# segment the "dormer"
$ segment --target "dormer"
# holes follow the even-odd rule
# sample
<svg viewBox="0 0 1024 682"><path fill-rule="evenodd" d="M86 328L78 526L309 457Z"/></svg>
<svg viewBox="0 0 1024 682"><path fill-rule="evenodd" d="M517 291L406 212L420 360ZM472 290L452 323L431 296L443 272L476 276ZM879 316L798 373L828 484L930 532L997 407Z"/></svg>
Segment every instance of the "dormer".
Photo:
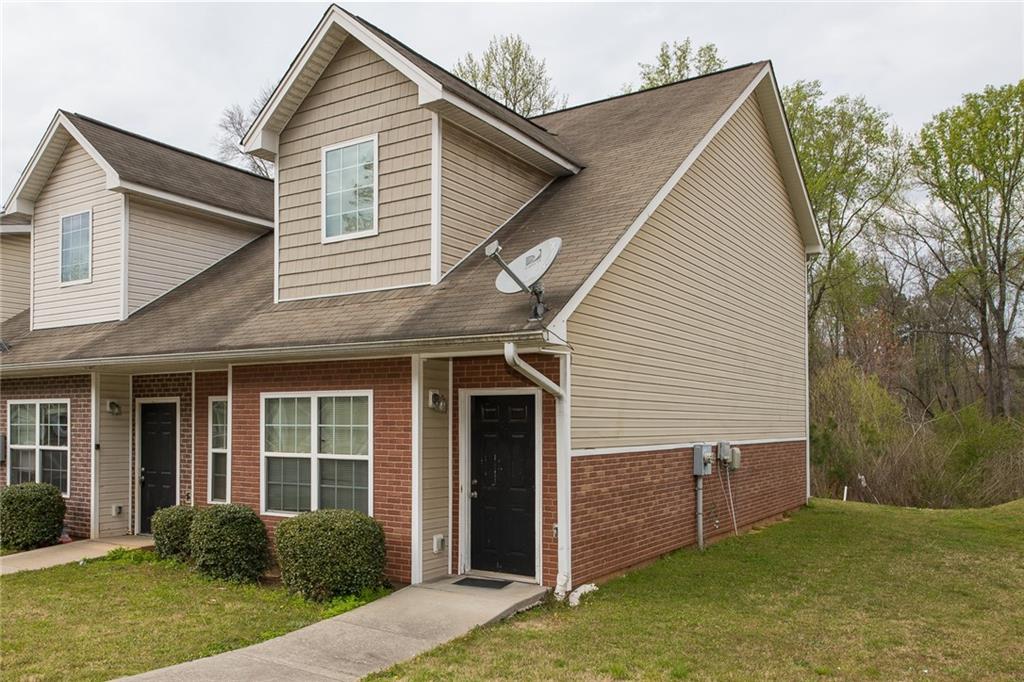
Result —
<svg viewBox="0 0 1024 682"><path fill-rule="evenodd" d="M490 99L372 25L332 5L314 31L241 142L247 151L277 163L276 197L275 300L282 301L436 284L463 258L530 201L556 177L578 173L582 166L553 134Z"/></svg>
<svg viewBox="0 0 1024 682"><path fill-rule="evenodd" d="M30 246L29 308L31 328L37 329L122 320L272 228L272 182L79 115L61 111L56 114L4 208L3 221L25 224Z"/></svg>

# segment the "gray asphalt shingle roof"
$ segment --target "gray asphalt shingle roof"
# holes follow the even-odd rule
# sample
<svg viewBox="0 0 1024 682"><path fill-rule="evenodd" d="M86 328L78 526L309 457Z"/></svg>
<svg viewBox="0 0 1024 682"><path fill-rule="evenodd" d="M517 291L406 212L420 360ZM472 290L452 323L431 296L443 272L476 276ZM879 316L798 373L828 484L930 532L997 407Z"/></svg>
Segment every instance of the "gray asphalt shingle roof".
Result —
<svg viewBox="0 0 1024 682"><path fill-rule="evenodd" d="M273 236L265 236L154 302L125 321L28 332L27 311L6 323L2 334L13 348L2 356L3 365L59 360L152 355L186 352L228 351L471 336L538 330L540 324L527 321L529 302L525 295L502 295L492 285L498 269L478 249L438 285L275 304L273 300ZM651 90L581 106L539 117L538 121L555 133L585 166L579 174L558 179L497 233L507 255L514 256L547 237L558 236L563 239L563 251L544 279L550 319L576 291L689 154L766 64L757 63Z"/></svg>
<svg viewBox="0 0 1024 682"><path fill-rule="evenodd" d="M222 163L121 129L77 113L63 112L96 150L114 169L123 180L209 204L221 208L267 220L273 221L273 181Z"/></svg>

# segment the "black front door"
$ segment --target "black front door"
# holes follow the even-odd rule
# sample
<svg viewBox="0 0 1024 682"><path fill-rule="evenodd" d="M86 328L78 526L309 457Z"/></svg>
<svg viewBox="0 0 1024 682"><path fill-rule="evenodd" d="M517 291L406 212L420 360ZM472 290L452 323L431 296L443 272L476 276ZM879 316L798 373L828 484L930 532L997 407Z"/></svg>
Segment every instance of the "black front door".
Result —
<svg viewBox="0 0 1024 682"><path fill-rule="evenodd" d="M534 576L535 569L535 398L527 395L472 396L470 489L471 503L471 569Z"/></svg>
<svg viewBox="0 0 1024 682"><path fill-rule="evenodd" d="M140 451L140 533L151 533L151 518L156 509L176 505L176 483L177 475L176 452L177 428L176 403L143 403L140 407L139 439Z"/></svg>

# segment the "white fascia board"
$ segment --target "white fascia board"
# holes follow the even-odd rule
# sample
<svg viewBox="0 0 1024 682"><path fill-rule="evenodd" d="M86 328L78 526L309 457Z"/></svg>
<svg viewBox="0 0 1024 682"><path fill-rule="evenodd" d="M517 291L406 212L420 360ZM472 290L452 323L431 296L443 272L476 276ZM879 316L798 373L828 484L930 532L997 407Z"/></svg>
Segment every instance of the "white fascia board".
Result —
<svg viewBox="0 0 1024 682"><path fill-rule="evenodd" d="M50 144L59 124L60 112L57 112L51 120L44 135L38 144L29 161L4 205L3 210L5 214L21 213L15 207L15 202L21 199L21 193L27 180L33 173L46 147Z"/></svg>
<svg viewBox="0 0 1024 682"><path fill-rule="evenodd" d="M253 139L243 145L243 151L258 157L263 158L269 161L274 161L277 157L279 141L279 134L263 128L254 134Z"/></svg>
<svg viewBox="0 0 1024 682"><path fill-rule="evenodd" d="M541 155L572 174L576 174L582 171L581 167L544 146L502 121L449 91L444 91L442 95L443 100L454 106L463 110L535 152ZM428 104L423 100L421 91L421 104Z"/></svg>
<svg viewBox="0 0 1024 682"><path fill-rule="evenodd" d="M110 165L62 112L57 111L41 141L37 146L29 163L24 170L4 207L4 214L24 213L25 209L34 208L34 199L28 199L22 196L26 183L35 171L45 151L52 142L59 128L63 128L76 142L80 144L105 173L107 188L117 184L119 180L118 175ZM21 210L13 210L18 206Z"/></svg>
<svg viewBox="0 0 1024 682"><path fill-rule="evenodd" d="M418 89L418 105L427 106L443 100L479 119L573 174L578 173L581 167L535 141L516 129L450 92L444 90L441 84L422 70L339 7L334 6L326 15L304 46L284 77L250 128L242 138L242 146L245 151L269 158L277 155L277 131L266 131L266 126L332 26L337 26L375 53L416 85ZM271 132L273 137L266 136L266 132Z"/></svg>
<svg viewBox="0 0 1024 682"><path fill-rule="evenodd" d="M442 95L442 86L388 45L339 7L333 6L324 16L317 28L304 45L299 54L250 128L242 138L242 146L245 151L254 154L257 150L270 152L264 144L272 138L264 138L265 129L270 119L282 104L286 94L294 85L298 77L332 26L337 26L378 55L397 70L418 86L418 97L420 105L440 99ZM271 131L276 138L277 131Z"/></svg>
<svg viewBox="0 0 1024 682"><path fill-rule="evenodd" d="M823 252L823 245L818 227L809 198L784 109L779 88L773 70L769 63L767 84L771 90L770 100L776 109L776 114L781 117L785 131L784 140L776 140L773 145L778 159L791 167L791 174L795 174L797 180L786 183L791 202L802 232L806 255L816 255Z"/></svg>
<svg viewBox="0 0 1024 682"><path fill-rule="evenodd" d="M549 328L565 329L569 318L650 217L661 204L718 133L770 72L770 68L767 64L753 79L688 155L677 169L634 220L625 232L548 325Z"/></svg>
<svg viewBox="0 0 1024 682"><path fill-rule="evenodd" d="M107 188L114 191L129 192L162 200L225 218L261 227L269 230L274 228L274 221L245 214L216 206L161 190L156 189L133 182L120 182L114 186Z"/></svg>
<svg viewBox="0 0 1024 682"><path fill-rule="evenodd" d="M34 211L34 203L36 202L17 196L13 196L10 201L4 212L5 215L17 214L31 216Z"/></svg>
<svg viewBox="0 0 1024 682"><path fill-rule="evenodd" d="M32 232L32 224L10 224L4 225L0 224L0 235L30 235Z"/></svg>
<svg viewBox="0 0 1024 682"><path fill-rule="evenodd" d="M415 353L435 357L455 357L466 354L453 349L431 355L429 347L477 343L504 342L513 339L525 349L533 349L532 342L539 340L542 334L541 329L532 331L441 337L427 337L396 341L372 341L287 347L194 351L145 355L129 355L18 363L0 362L0 371L7 373L22 372L27 373L84 368L96 368L122 365L136 362L157 363L221 361L239 364L255 360L267 360L273 362L293 358L306 362L312 353L324 359L337 355L339 359L366 357L376 354L389 356ZM114 318L109 320L92 320L81 324L118 320ZM498 353L490 350L483 354L493 355Z"/></svg>

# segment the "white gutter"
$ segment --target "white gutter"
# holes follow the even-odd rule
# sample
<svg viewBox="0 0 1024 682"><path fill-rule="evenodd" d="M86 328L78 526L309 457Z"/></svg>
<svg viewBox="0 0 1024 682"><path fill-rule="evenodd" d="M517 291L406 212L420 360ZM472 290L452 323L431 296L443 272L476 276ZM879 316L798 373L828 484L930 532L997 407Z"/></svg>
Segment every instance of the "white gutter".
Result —
<svg viewBox="0 0 1024 682"><path fill-rule="evenodd" d="M515 343L507 340L504 344L504 357L506 362L510 367L547 392L559 399L564 399L565 394L561 387L549 379L535 368L520 358Z"/></svg>
<svg viewBox="0 0 1024 682"><path fill-rule="evenodd" d="M542 330L525 332L492 334L473 336L422 338L399 341L379 341L313 345L278 348L262 348L119 356L48 361L31 363L5 363L0 355L0 368L4 372L28 372L55 369L91 369L95 367L140 364L213 361L236 362L252 359L300 358L311 353L343 353L364 354L370 352L384 352L391 355L400 355L409 347L421 348L425 346L464 345L515 338L522 340L542 337ZM21 339L13 339L12 345L18 344Z"/></svg>

